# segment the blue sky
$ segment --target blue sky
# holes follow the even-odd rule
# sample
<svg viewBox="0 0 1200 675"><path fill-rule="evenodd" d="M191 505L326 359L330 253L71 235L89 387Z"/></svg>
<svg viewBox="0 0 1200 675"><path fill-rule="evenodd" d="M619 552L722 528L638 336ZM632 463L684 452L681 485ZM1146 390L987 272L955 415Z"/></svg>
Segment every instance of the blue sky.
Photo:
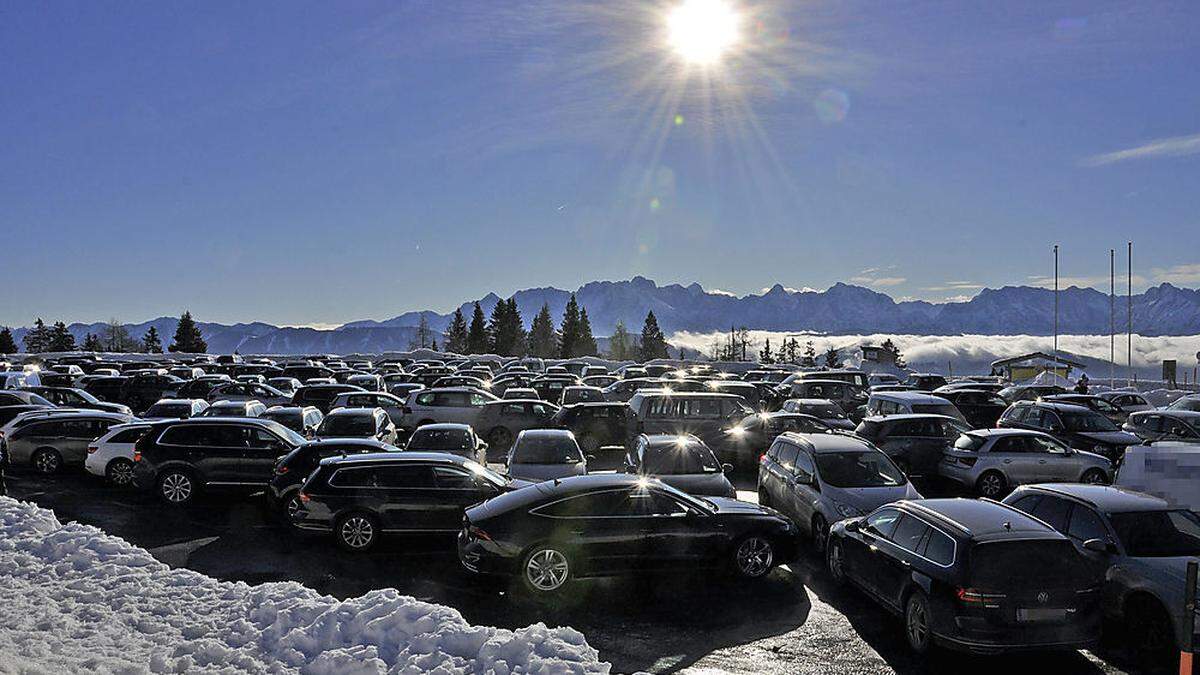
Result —
<svg viewBox="0 0 1200 675"><path fill-rule="evenodd" d="M1193 2L730 2L741 15L738 42L712 67L687 64L665 43L665 17L676 2L447 2L7 3L0 19L0 236L6 252L0 324L24 325L36 315L69 320L144 319L189 308L202 320L327 324L424 308L444 310L487 292L642 276L744 294L778 283L798 289L852 280L899 297L941 299L972 294L982 285L1034 283L1051 271L1050 246L1061 243L1063 275L1080 284L1106 283L1108 249L1133 238L1138 286L1165 281L1200 287L1200 39L1200 6Z"/></svg>

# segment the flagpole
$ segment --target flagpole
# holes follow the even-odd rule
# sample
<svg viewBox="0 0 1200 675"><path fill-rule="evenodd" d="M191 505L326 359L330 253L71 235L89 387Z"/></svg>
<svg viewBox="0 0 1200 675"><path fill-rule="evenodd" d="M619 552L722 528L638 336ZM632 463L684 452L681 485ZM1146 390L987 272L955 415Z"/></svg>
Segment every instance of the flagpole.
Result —
<svg viewBox="0 0 1200 675"><path fill-rule="evenodd" d="M1127 244L1128 278L1127 285L1127 320L1128 324L1127 341L1127 355L1128 373L1127 386L1132 386L1133 377L1132 356L1132 243L1130 240Z"/></svg>
<svg viewBox="0 0 1200 675"><path fill-rule="evenodd" d="M1058 351L1058 330L1059 294L1059 246L1055 244L1053 248L1054 256L1054 310L1053 333L1053 341L1054 363L1052 367L1056 378L1058 373L1059 356Z"/></svg>
<svg viewBox="0 0 1200 675"><path fill-rule="evenodd" d="M1110 389L1115 389L1115 249L1110 249Z"/></svg>

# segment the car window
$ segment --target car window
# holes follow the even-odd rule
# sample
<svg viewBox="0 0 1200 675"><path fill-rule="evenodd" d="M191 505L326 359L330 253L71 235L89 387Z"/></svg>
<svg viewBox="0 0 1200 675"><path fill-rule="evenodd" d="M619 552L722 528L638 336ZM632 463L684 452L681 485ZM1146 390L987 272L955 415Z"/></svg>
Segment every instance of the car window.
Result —
<svg viewBox="0 0 1200 675"><path fill-rule="evenodd" d="M627 498L631 492L627 490L609 490L570 497L541 507L533 511L540 515L559 518L581 518L605 516L622 515L627 513Z"/></svg>
<svg viewBox="0 0 1200 675"><path fill-rule="evenodd" d="M789 443L783 443L778 453L778 463L784 467L788 471L794 471L796 459L799 450L793 445Z"/></svg>
<svg viewBox="0 0 1200 675"><path fill-rule="evenodd" d="M873 533L886 538L890 537L897 525L901 515L899 511L889 508L885 508L877 511L866 518L865 527Z"/></svg>
<svg viewBox="0 0 1200 675"><path fill-rule="evenodd" d="M619 509L618 514L641 517L654 516L669 516L675 514L686 513L686 508L675 500L654 490L634 490L628 494L626 499Z"/></svg>
<svg viewBox="0 0 1200 675"><path fill-rule="evenodd" d="M417 395L416 399L416 403L420 405L426 406L430 406L434 405L435 398L435 394L431 393L423 393Z"/></svg>
<svg viewBox="0 0 1200 675"><path fill-rule="evenodd" d="M927 524L917 518L904 514L895 528L891 540L898 546L910 552L917 552L930 528Z"/></svg>
<svg viewBox="0 0 1200 675"><path fill-rule="evenodd" d="M814 476L815 470L813 459L807 451L803 450L798 450L795 465L795 473L798 475L803 475Z"/></svg>
<svg viewBox="0 0 1200 675"><path fill-rule="evenodd" d="M1070 507L1070 503L1059 498L1046 496L1032 511L1032 515L1048 524L1059 532L1066 532L1068 523L1067 523Z"/></svg>
<svg viewBox="0 0 1200 675"><path fill-rule="evenodd" d="M1012 506L1026 513L1031 514L1041 500L1041 496L1035 494L1025 496L1013 502Z"/></svg>
<svg viewBox="0 0 1200 675"><path fill-rule="evenodd" d="M947 535L931 527L925 545L923 555L934 562L944 566L948 566L953 563L955 546L954 541Z"/></svg>
<svg viewBox="0 0 1200 675"><path fill-rule="evenodd" d="M148 427L136 428L123 430L118 432L108 439L111 443L133 443L140 439L148 431Z"/></svg>
<svg viewBox="0 0 1200 675"><path fill-rule="evenodd" d="M432 474L429 466L413 465L387 465L374 468L376 487L393 489L416 488L428 488L433 486Z"/></svg>
<svg viewBox="0 0 1200 675"><path fill-rule="evenodd" d="M1107 531L1100 517L1089 508L1076 504L1072 510L1069 526L1066 531L1067 535L1078 542L1082 542L1092 539L1107 539Z"/></svg>
<svg viewBox="0 0 1200 675"><path fill-rule="evenodd" d="M472 393L469 398L471 407L479 407L484 405L488 400L485 396L476 393Z"/></svg>
<svg viewBox="0 0 1200 675"><path fill-rule="evenodd" d="M448 489L476 489L477 485L473 476L462 470L446 467L433 467L433 471L437 487Z"/></svg>

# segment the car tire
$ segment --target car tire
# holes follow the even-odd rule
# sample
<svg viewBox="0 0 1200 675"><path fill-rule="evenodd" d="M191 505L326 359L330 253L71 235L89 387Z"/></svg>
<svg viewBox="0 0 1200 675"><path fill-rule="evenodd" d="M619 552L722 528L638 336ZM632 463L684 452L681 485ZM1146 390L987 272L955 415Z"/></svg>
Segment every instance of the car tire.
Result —
<svg viewBox="0 0 1200 675"><path fill-rule="evenodd" d="M487 437L489 448L508 448L511 444L513 440L513 436L511 431L504 427L496 427L488 432Z"/></svg>
<svg viewBox="0 0 1200 675"><path fill-rule="evenodd" d="M826 558L826 565L831 577L836 584L840 585L844 585L846 581L844 547L841 541L835 538L830 538L827 543Z"/></svg>
<svg viewBox="0 0 1200 675"><path fill-rule="evenodd" d="M195 498L198 486L192 474L186 471L175 469L169 469L159 475L157 482L157 491L160 498L167 503L176 506L184 505L192 502Z"/></svg>
<svg viewBox="0 0 1200 675"><path fill-rule="evenodd" d="M776 560L775 547L770 538L762 534L750 534L739 539L732 548L732 557L731 564L735 575L741 579L754 580L765 577L772 569Z"/></svg>
<svg viewBox="0 0 1200 675"><path fill-rule="evenodd" d="M535 547L523 558L520 572L523 584L526 590L536 595L551 595L565 588L571 579L571 564L569 558L560 545L540 545Z"/></svg>
<svg viewBox="0 0 1200 675"><path fill-rule="evenodd" d="M993 499L998 499L1003 496L1008 487L1008 482L1004 476L999 471L986 471L979 478L976 483L976 492L982 497Z"/></svg>
<svg viewBox="0 0 1200 675"><path fill-rule="evenodd" d="M300 489L293 489L284 493L279 500L277 508L277 514L280 521L287 527L291 528L295 526L292 514L300 508L301 504L299 498Z"/></svg>
<svg viewBox="0 0 1200 675"><path fill-rule="evenodd" d="M1125 633L1138 661L1142 663L1166 663L1174 654L1176 645L1172 625L1166 611L1158 601L1148 596L1135 596L1127 602L1125 612Z"/></svg>
<svg viewBox="0 0 1200 675"><path fill-rule="evenodd" d="M828 543L829 526L823 515L817 514L812 520L812 544L815 552L821 555L825 553Z"/></svg>
<svg viewBox="0 0 1200 675"><path fill-rule="evenodd" d="M342 517L336 522L334 534L339 546L344 550L351 552L363 552L373 547L379 538L379 528L377 520L367 513L355 512Z"/></svg>
<svg viewBox="0 0 1200 675"><path fill-rule="evenodd" d="M916 589L909 596L905 604L904 620L905 626L905 638L911 650L918 655L926 654L932 646L931 617L931 611L928 599L922 591Z"/></svg>
<svg viewBox="0 0 1200 675"><path fill-rule="evenodd" d="M49 476L58 473L62 467L62 456L55 448L41 448L34 452L31 458L31 464L38 473Z"/></svg>
<svg viewBox="0 0 1200 675"><path fill-rule="evenodd" d="M129 487L133 484L134 468L133 464L130 460L123 458L118 458L111 461L108 465L105 472L106 479L113 485L119 487Z"/></svg>
<svg viewBox="0 0 1200 675"><path fill-rule="evenodd" d="M1101 469L1093 468L1084 472L1080 480L1081 483L1098 485L1105 485L1109 482L1107 474Z"/></svg>

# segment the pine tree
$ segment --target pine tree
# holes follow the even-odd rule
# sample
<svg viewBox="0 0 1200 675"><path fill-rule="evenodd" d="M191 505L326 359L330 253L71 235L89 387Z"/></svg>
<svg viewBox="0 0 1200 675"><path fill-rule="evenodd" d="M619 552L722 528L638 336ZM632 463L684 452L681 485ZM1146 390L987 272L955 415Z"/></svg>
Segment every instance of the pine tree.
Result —
<svg viewBox="0 0 1200 675"><path fill-rule="evenodd" d="M48 351L55 352L66 352L75 351L77 347L74 336L69 332L64 322L60 321L54 324L50 331L49 336Z"/></svg>
<svg viewBox="0 0 1200 675"><path fill-rule="evenodd" d="M527 337L527 333L525 329L523 318L514 296L509 298L508 303L509 306L507 314L510 321L509 327L511 332L510 339L511 349L510 347L511 355L520 356L526 354Z"/></svg>
<svg viewBox="0 0 1200 675"><path fill-rule="evenodd" d="M421 312L419 316L419 324L413 338L409 344L409 349L421 349L430 347L433 340L433 333L429 326L425 313Z"/></svg>
<svg viewBox="0 0 1200 675"><path fill-rule="evenodd" d="M814 344L811 340L806 342L804 353L804 357L809 363L809 365L815 365L815 360L816 354Z"/></svg>
<svg viewBox="0 0 1200 675"><path fill-rule="evenodd" d="M593 333L587 313L586 308L581 308L580 312L579 333L575 356L596 356L599 352L596 340Z"/></svg>
<svg viewBox="0 0 1200 675"><path fill-rule="evenodd" d="M824 363L826 368L835 368L839 367L839 351L831 345L824 354Z"/></svg>
<svg viewBox="0 0 1200 675"><path fill-rule="evenodd" d="M450 352L461 354L467 353L467 324L460 308L456 309L446 333L444 344L445 349Z"/></svg>
<svg viewBox="0 0 1200 675"><path fill-rule="evenodd" d="M180 318L173 341L168 350L172 352L195 353L206 353L208 347L199 328L194 321L189 311L185 311Z"/></svg>
<svg viewBox="0 0 1200 675"><path fill-rule="evenodd" d="M92 352L100 352L104 351L104 347L99 338L99 337L89 332L85 337L84 342L82 347L83 351Z"/></svg>
<svg viewBox="0 0 1200 675"><path fill-rule="evenodd" d="M467 338L467 354L482 354L488 351L489 344L486 321L481 307L477 301L474 305L473 315L469 326Z"/></svg>
<svg viewBox="0 0 1200 675"><path fill-rule="evenodd" d="M641 351L640 356L642 361L668 357L666 340L654 314L651 310L646 317L641 334Z"/></svg>
<svg viewBox="0 0 1200 675"><path fill-rule="evenodd" d="M513 356L518 355L523 351L524 329L515 298L499 301L493 309L488 326L488 333L491 349L493 353L504 356Z"/></svg>
<svg viewBox="0 0 1200 675"><path fill-rule="evenodd" d="M49 331L43 320L39 317L35 322L34 327L28 330L22 339L27 353L40 353L46 351L49 343Z"/></svg>
<svg viewBox="0 0 1200 675"><path fill-rule="evenodd" d="M759 352L759 363L766 364L770 364L774 362L774 356L772 351L769 336L765 340L764 348Z"/></svg>
<svg viewBox="0 0 1200 675"><path fill-rule="evenodd" d="M161 340L156 328L151 325L142 338L142 347L144 352L152 354L161 354L163 351Z"/></svg>
<svg viewBox="0 0 1200 675"><path fill-rule="evenodd" d="M531 355L541 358L553 358L558 352L558 339L549 308L548 303L543 305L531 323L528 339L528 351Z"/></svg>
<svg viewBox="0 0 1200 675"><path fill-rule="evenodd" d="M622 320L618 320L609 339L609 358L620 361L629 360L633 355L631 350L630 335Z"/></svg>
<svg viewBox="0 0 1200 675"><path fill-rule="evenodd" d="M16 354L19 350L14 339L11 329L8 327L3 327L0 331L0 354Z"/></svg>
<svg viewBox="0 0 1200 675"><path fill-rule="evenodd" d="M576 356L580 338L580 316L579 307L575 295L572 294L566 306L560 328L561 333L559 354L560 358L571 358Z"/></svg>

